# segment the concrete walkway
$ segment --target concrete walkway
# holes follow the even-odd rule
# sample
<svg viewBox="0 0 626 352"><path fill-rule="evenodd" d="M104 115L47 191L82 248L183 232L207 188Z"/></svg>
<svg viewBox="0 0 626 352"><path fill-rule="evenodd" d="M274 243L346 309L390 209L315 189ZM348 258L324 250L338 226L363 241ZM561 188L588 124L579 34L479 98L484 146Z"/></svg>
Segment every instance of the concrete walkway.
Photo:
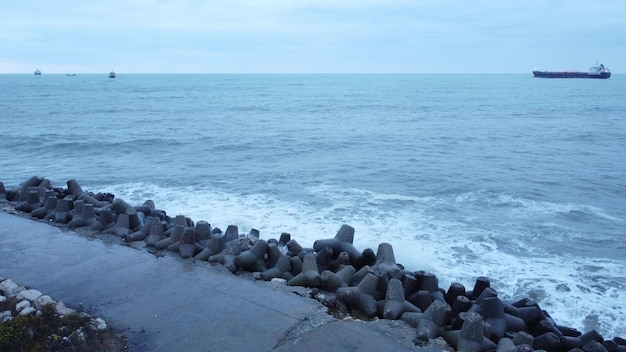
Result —
<svg viewBox="0 0 626 352"><path fill-rule="evenodd" d="M70 307L81 308L91 315L103 318L115 330L128 336L128 351L392 351L437 350L437 348L419 349L412 344L414 330L402 321L354 322L339 321L326 314L326 309L315 300L297 295L283 287L238 277L218 266L168 256L156 257L146 251L83 236L76 233L0 211L0 275L10 278L18 284L37 289Z"/></svg>

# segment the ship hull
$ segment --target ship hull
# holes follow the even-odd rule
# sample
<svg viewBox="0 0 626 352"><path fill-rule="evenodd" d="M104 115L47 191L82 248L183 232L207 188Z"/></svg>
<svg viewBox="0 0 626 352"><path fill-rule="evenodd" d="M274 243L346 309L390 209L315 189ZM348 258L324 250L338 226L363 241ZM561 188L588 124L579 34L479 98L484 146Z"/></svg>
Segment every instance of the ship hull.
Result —
<svg viewBox="0 0 626 352"><path fill-rule="evenodd" d="M598 74L590 74L586 72L576 72L554 71L533 71L534 77L545 78L579 78L602 79L607 79L611 76L611 72L602 72Z"/></svg>

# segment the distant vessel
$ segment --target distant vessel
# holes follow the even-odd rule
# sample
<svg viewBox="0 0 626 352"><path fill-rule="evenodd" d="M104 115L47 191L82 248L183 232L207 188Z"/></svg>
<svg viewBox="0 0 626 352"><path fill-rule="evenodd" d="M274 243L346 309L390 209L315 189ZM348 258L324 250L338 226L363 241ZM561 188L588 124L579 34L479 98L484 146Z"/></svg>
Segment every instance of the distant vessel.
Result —
<svg viewBox="0 0 626 352"><path fill-rule="evenodd" d="M574 71L544 71L532 70L534 77L545 78L588 78L603 79L607 79L611 76L611 72L607 67L606 69L602 63L598 66L592 66L588 72Z"/></svg>
<svg viewBox="0 0 626 352"><path fill-rule="evenodd" d="M38 69L37 68L34 72L34 75L41 75L41 71Z"/></svg>
<svg viewBox="0 0 626 352"><path fill-rule="evenodd" d="M76 74L74 73L70 73L66 74L66 76L76 76Z"/></svg>
<svg viewBox="0 0 626 352"><path fill-rule="evenodd" d="M113 70L110 72L108 77L111 78L116 78L116 75L114 71Z"/></svg>

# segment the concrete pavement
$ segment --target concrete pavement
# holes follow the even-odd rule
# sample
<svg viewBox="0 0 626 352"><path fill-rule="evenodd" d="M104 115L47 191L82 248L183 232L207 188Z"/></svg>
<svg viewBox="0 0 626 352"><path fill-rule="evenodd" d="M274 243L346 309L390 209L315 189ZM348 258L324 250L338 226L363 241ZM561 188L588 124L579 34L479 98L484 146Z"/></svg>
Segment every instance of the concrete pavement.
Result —
<svg viewBox="0 0 626 352"><path fill-rule="evenodd" d="M115 330L128 336L129 351L341 351L351 350L384 352L389 351L442 350L436 347L416 348L412 342L415 330L402 321L354 322L338 321L326 313L326 308L315 300L297 295L285 288L266 282L257 282L233 275L222 267L167 255L158 257L144 250L86 236L60 228L0 211L0 274L18 283L41 291L73 308L81 308L90 315L103 318Z"/></svg>

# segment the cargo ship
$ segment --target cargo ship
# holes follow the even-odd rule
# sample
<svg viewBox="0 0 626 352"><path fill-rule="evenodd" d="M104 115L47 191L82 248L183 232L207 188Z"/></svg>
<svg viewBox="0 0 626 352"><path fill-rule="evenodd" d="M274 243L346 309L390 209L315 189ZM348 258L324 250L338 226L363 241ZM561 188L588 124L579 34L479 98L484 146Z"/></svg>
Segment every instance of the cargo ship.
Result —
<svg viewBox="0 0 626 352"><path fill-rule="evenodd" d="M544 71L532 70L534 77L545 78L587 78L604 79L608 79L611 75L611 71L602 64L598 66L592 66L588 72L574 71Z"/></svg>

